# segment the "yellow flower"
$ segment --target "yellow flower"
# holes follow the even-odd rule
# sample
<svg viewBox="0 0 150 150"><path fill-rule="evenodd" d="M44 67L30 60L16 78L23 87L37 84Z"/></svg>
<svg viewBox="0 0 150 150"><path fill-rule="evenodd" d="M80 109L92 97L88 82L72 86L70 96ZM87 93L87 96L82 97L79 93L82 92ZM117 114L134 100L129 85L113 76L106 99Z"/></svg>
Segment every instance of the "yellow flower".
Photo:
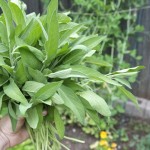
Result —
<svg viewBox="0 0 150 150"><path fill-rule="evenodd" d="M106 139L107 137L107 132L103 131L100 132L100 136L102 139Z"/></svg>
<svg viewBox="0 0 150 150"><path fill-rule="evenodd" d="M105 140L101 140L99 143L100 146L108 146L108 142Z"/></svg>
<svg viewBox="0 0 150 150"><path fill-rule="evenodd" d="M108 148L107 150L112 150L112 148Z"/></svg>
<svg viewBox="0 0 150 150"><path fill-rule="evenodd" d="M117 146L117 144L116 143L112 143L111 146L112 148L116 148Z"/></svg>

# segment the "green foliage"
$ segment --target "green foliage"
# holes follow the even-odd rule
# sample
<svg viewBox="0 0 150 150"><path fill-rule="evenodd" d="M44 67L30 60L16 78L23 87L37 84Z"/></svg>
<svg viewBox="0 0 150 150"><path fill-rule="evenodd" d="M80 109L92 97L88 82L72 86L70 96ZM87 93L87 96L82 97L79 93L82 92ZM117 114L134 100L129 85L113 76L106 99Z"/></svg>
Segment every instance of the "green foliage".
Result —
<svg viewBox="0 0 150 150"><path fill-rule="evenodd" d="M111 77L115 77L115 81L126 86L127 88L131 89L131 83L135 82L137 75L131 72L125 73L126 69L121 71L121 74L115 73L117 71L115 70L131 67L130 61L138 63L142 56L138 56L136 49L130 49L129 38L134 38L138 40L136 36L136 33L144 31L143 27L137 24L137 12L134 8L139 9L145 4L146 0L124 1L126 0L107 0L109 1L103 0L91 0L90 2L86 0L73 0L71 6L72 10L70 14L74 20L91 27L84 31L84 35L89 35L97 33L106 38L102 40L101 44L96 47L97 50L94 56L85 59L85 61L89 66L102 72L103 73L108 74L108 72ZM112 115L114 116L125 111L120 106L112 105L115 100L121 99L125 100L130 99L136 104L135 100L131 93L130 94L122 87L116 88L106 83L107 84L101 84L91 85L93 89L97 91L102 94L105 99L112 107ZM106 118L101 118L102 129L104 130L114 129L114 125L118 122L111 119L108 124ZM63 12L69 10L60 2L60 8ZM94 133L98 133L96 129ZM91 129L94 129L93 125ZM92 135L94 131L91 131ZM84 126L84 131L89 129L86 130ZM127 97L123 96L126 95ZM89 125L90 128L90 122Z"/></svg>
<svg viewBox="0 0 150 150"><path fill-rule="evenodd" d="M32 144L30 140L27 140L27 141L15 147L11 148L8 149L10 150L34 150L34 146Z"/></svg>
<svg viewBox="0 0 150 150"><path fill-rule="evenodd" d="M97 63L92 65L96 67L93 69L86 63L85 59L92 57L100 45L106 40L106 36L84 36L82 31L87 29L82 25L72 22L70 18L65 14L58 14L58 0L52 0L48 8L46 15L39 16L34 13L26 15L25 11L16 4L10 1L0 0L0 5L4 13L0 17L0 22L4 32L0 32L0 43L1 47L0 54L0 88L1 114L8 114L11 118L13 129L15 129L18 117L25 117L27 129L36 150L47 149L60 149L60 145L66 147L57 140L56 133L62 139L64 135L64 126L61 119L62 113L60 112L68 110L72 112L80 123L84 124L84 120L87 113L99 127L99 119L98 114L109 116L111 115L110 108L103 98L94 92L94 90L89 86L97 84L100 85L106 84L115 87L121 87L125 84L119 83L116 79L116 74L102 74L97 68ZM133 68L125 70L126 74L131 72L135 74L141 67ZM48 115L44 118L41 111L48 110ZM135 100L129 91L125 90L126 95ZM124 70L116 72L120 77ZM19 20L19 16L24 16L20 22Z"/></svg>

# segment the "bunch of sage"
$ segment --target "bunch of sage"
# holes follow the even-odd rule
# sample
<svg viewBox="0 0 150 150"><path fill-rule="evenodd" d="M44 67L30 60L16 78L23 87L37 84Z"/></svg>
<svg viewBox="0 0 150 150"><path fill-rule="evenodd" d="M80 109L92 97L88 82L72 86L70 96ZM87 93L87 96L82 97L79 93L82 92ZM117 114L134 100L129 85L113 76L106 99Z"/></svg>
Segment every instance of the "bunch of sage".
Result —
<svg viewBox="0 0 150 150"><path fill-rule="evenodd" d="M26 14L20 5L10 1L0 0L0 6L3 12L0 17L0 110L2 115L10 115L13 130L15 130L18 117L25 117L28 131L36 150L59 149L61 145L67 149L64 145L59 142L58 135L61 140L64 137L65 129L61 115L62 110L68 110L72 111L80 123L84 124L84 119L87 114L99 125L99 114L106 116L110 116L111 114L109 107L103 98L94 92L89 86L91 83L95 83L99 84L104 83L110 84L117 87L132 100L137 103L136 98L121 85L128 85L127 81L119 79L118 77L124 75L129 75L137 73L142 67L137 67L119 71L105 75L89 67L86 63L87 60L92 60L87 63L97 64L99 60L90 59L96 51L96 47L107 37L95 35L87 36L82 35L82 30L87 30L84 26L70 21L72 19L64 13L58 13L58 0L51 0L47 10L47 14L41 16L34 13ZM45 109L48 113L47 117L43 117L42 113Z"/></svg>

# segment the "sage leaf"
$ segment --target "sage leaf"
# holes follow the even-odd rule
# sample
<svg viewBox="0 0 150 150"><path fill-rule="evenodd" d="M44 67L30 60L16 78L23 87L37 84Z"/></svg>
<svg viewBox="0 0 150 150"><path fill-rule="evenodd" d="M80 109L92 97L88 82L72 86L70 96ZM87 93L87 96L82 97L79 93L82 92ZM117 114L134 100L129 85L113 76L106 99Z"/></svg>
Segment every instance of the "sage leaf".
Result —
<svg viewBox="0 0 150 150"><path fill-rule="evenodd" d="M3 99L4 94L5 96L4 92L0 92L0 113L1 111L1 110Z"/></svg>
<svg viewBox="0 0 150 150"><path fill-rule="evenodd" d="M28 110L27 113L28 117L27 115L26 119L28 123L31 128L36 129L38 125L39 119L38 112L36 108L37 107L33 107L33 108Z"/></svg>
<svg viewBox="0 0 150 150"><path fill-rule="evenodd" d="M56 1L51 1L51 4L49 5L47 17L47 21L48 35L48 42L47 40L45 44L46 56L46 61L45 63L47 64L51 62L55 57L57 53L58 46L59 36L59 32L58 21L57 14L58 4L58 0L54 0Z"/></svg>
<svg viewBox="0 0 150 150"><path fill-rule="evenodd" d="M25 48L20 48L22 49L19 49L21 55L21 59L24 66L26 67L30 67L34 69L41 69L42 67L42 62L31 52L29 52L31 51Z"/></svg>
<svg viewBox="0 0 150 150"><path fill-rule="evenodd" d="M14 33L14 29L12 15L10 8L8 6L6 1L4 0L0 0L0 7L2 8L4 15L6 23L7 33L7 34L9 38L7 39L11 38L12 38L12 37Z"/></svg>
<svg viewBox="0 0 150 150"><path fill-rule="evenodd" d="M107 104L104 99L99 96L93 92L91 91L84 91L86 92L82 92L78 94L90 103L89 104L93 107L92 108L102 115L105 116L110 116L111 114L110 110Z"/></svg>
<svg viewBox="0 0 150 150"><path fill-rule="evenodd" d="M10 78L10 83L6 85L3 87L4 91L5 94L12 99L17 101L18 102L25 104L29 103L27 101L27 100L23 94L20 90L18 86L15 84L14 80Z"/></svg>
<svg viewBox="0 0 150 150"><path fill-rule="evenodd" d="M61 81L59 82L52 82L48 84L47 84L41 88L37 91L34 97L35 100L42 100L43 101L53 96L60 87L62 83Z"/></svg>
<svg viewBox="0 0 150 150"><path fill-rule="evenodd" d="M84 107L81 102L81 101L78 97L74 92L73 90L65 86L61 86L60 90L59 88L58 91L58 92L60 96L63 100L64 101L64 105L68 107L74 114L81 123L83 123L85 116L85 111Z"/></svg>
<svg viewBox="0 0 150 150"><path fill-rule="evenodd" d="M25 27L26 23L25 17L22 10L19 8L19 6L12 2L9 2L9 6L12 14L12 16L17 26L19 26L20 25L22 29Z"/></svg>
<svg viewBox="0 0 150 150"><path fill-rule="evenodd" d="M58 134L61 139L63 139L65 130L64 124L62 119L57 109L55 109L54 112L54 118L55 124Z"/></svg>
<svg viewBox="0 0 150 150"><path fill-rule="evenodd" d="M136 97L129 91L125 89L125 88L121 86L122 87L118 87L119 90L124 94L134 103L138 106L138 102Z"/></svg>
<svg viewBox="0 0 150 150"><path fill-rule="evenodd" d="M104 82L118 86L121 86L119 83L106 76L95 70L91 68L79 65L73 65L75 66L71 66L72 70L75 72L80 73L88 77L88 78L93 80L94 81L104 81Z"/></svg>
<svg viewBox="0 0 150 150"><path fill-rule="evenodd" d="M100 45L100 42L104 41L106 38L106 36L100 36L102 37L97 36L99 37L94 37L87 40L81 43L91 49L95 48L99 43Z"/></svg>
<svg viewBox="0 0 150 150"><path fill-rule="evenodd" d="M26 84L22 87L22 90L28 92L35 93L40 89L43 87L44 87L45 84L34 81L28 81L24 83Z"/></svg>
<svg viewBox="0 0 150 150"><path fill-rule="evenodd" d="M19 60L17 63L14 73L16 82L20 84L26 83L25 82L29 79L27 78L28 76L24 66L22 62L22 60Z"/></svg>
<svg viewBox="0 0 150 150"><path fill-rule="evenodd" d="M30 76L32 79L32 80L45 84L47 83L47 79L46 78L41 71L33 69L29 67L28 68L28 72Z"/></svg>
<svg viewBox="0 0 150 150"><path fill-rule="evenodd" d="M60 38L59 43L59 47L60 47L65 44L66 44L67 40L68 39L69 39L71 35L79 31L83 26L84 25L78 25L72 28L72 29L65 32Z"/></svg>

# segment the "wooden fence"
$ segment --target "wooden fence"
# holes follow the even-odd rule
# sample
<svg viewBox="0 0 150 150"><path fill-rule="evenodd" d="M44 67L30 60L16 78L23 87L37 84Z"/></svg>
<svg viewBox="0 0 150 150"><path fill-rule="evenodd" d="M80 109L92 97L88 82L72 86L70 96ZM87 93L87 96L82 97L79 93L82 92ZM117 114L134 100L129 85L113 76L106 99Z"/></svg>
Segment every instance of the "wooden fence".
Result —
<svg viewBox="0 0 150 150"><path fill-rule="evenodd" d="M145 98L150 99L150 8L146 9L143 9L138 12L138 16L137 23L144 26L145 29L143 33L141 33L138 35L136 36L140 36L144 39L143 40L142 42L138 42L134 40L134 42L132 39L132 48L135 49L133 48L137 49L138 54L142 56L143 57L140 63L138 64L143 65L146 67L139 75L138 80L136 84L134 84L133 88L134 94L140 97L141 97ZM149 0L147 6L150 6L150 0Z"/></svg>
<svg viewBox="0 0 150 150"><path fill-rule="evenodd" d="M138 96L141 97L145 98L150 99L150 9L143 9L138 12L138 16L137 23L142 25L145 27L145 31L143 33L139 33L141 34L139 35L143 37L143 41L142 42L138 42L134 39L132 39L131 44L132 49L137 49L138 54L142 56L143 58L139 64L142 65L144 65L146 67L139 75L137 83L136 82L133 86L133 93ZM38 13L41 13L42 11L42 2L41 4L40 0L24 0L24 1L28 6L28 12L32 12L34 11ZM62 0L62 1L65 5L65 7L69 8L69 6L71 6L70 2L72 1L68 0ZM135 63L135 62L131 62L133 66ZM150 0L149 0L148 5L150 5Z"/></svg>

